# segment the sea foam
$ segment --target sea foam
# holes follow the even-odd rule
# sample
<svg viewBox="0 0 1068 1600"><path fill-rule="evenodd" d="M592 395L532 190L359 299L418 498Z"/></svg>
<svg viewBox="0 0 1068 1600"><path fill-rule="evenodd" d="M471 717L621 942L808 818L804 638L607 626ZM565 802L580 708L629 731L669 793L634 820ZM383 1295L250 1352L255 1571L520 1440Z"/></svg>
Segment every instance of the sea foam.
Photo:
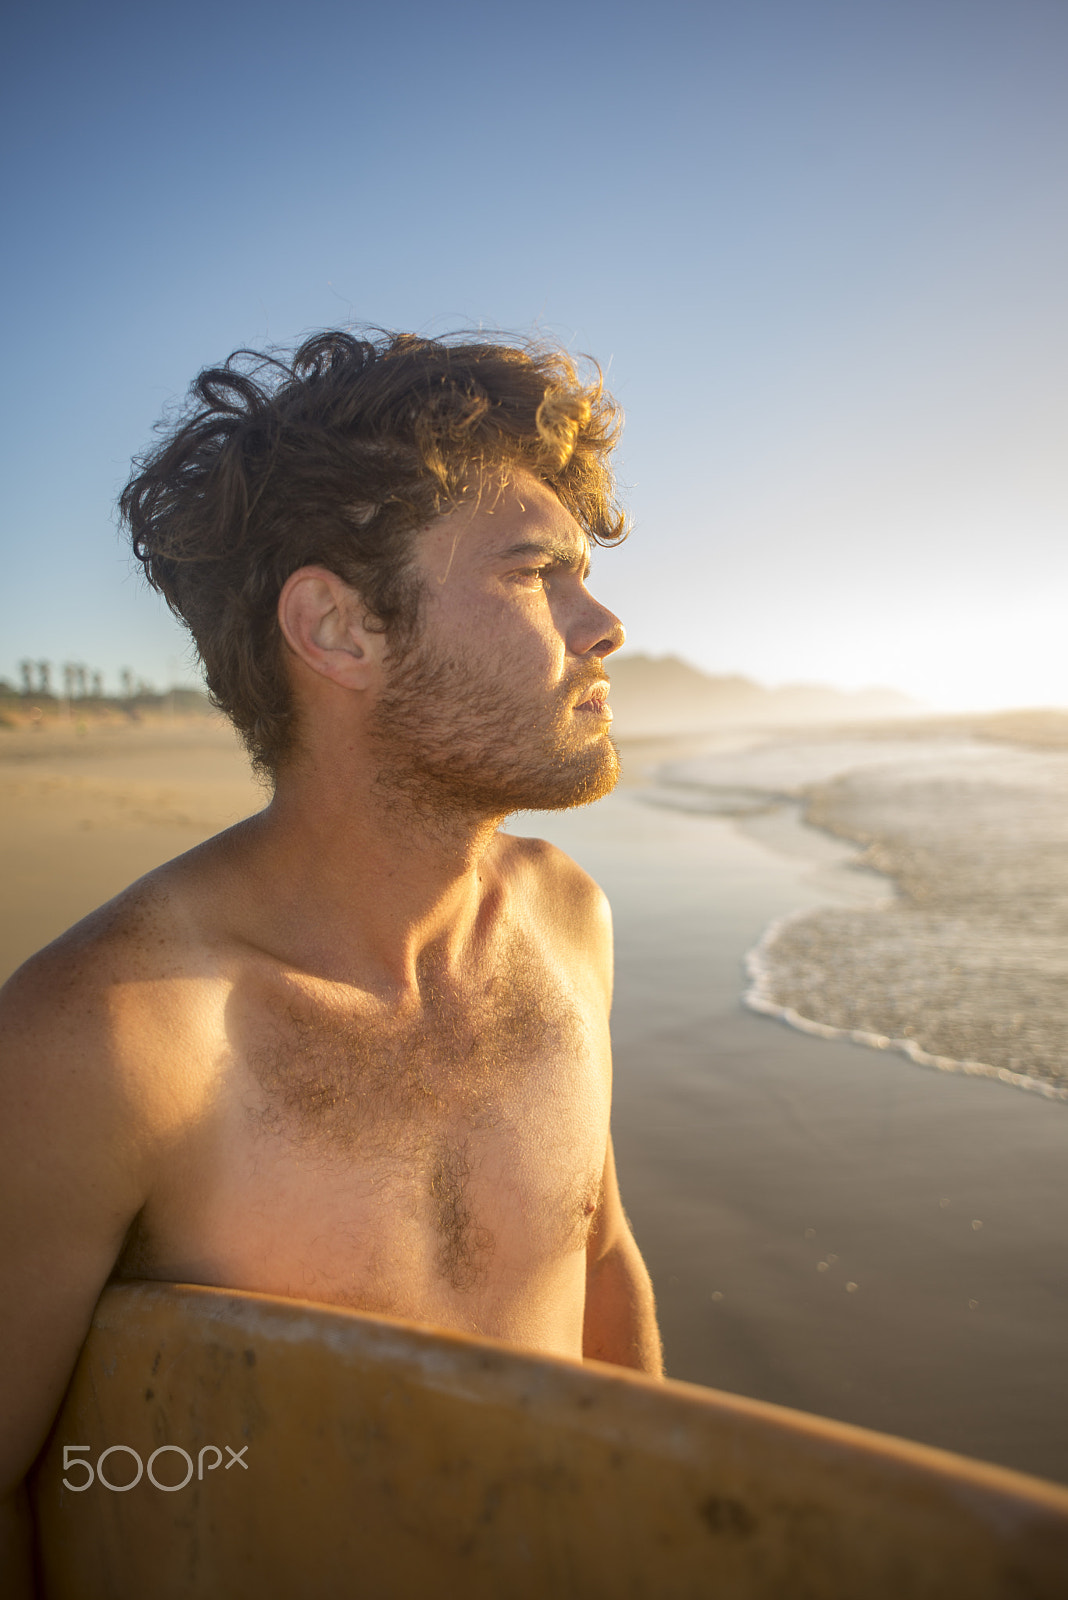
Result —
<svg viewBox="0 0 1068 1600"><path fill-rule="evenodd" d="M890 893L879 905L837 904L784 917L768 928L748 959L747 1006L805 1032L900 1053L921 1066L995 1079L1053 1099L1068 1100L1068 1026L1063 1002L1068 964L1068 753L1005 746L968 738L778 739L662 769L661 803L736 816L744 827L770 807L800 802L806 822L859 847L854 864L882 874Z"/></svg>

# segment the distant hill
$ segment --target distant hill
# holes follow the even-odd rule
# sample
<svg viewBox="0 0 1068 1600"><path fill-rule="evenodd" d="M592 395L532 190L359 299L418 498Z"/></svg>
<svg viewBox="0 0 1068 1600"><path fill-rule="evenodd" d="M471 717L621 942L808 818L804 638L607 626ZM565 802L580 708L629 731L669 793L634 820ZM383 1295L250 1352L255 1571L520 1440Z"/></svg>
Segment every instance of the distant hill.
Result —
<svg viewBox="0 0 1068 1600"><path fill-rule="evenodd" d="M654 657L637 654L610 659L606 664L612 680L611 702L619 736L641 737L701 730L722 725L849 722L913 715L921 709L917 702L896 691L882 688L844 691L817 685L797 684L771 690L742 676L711 677L676 656Z"/></svg>

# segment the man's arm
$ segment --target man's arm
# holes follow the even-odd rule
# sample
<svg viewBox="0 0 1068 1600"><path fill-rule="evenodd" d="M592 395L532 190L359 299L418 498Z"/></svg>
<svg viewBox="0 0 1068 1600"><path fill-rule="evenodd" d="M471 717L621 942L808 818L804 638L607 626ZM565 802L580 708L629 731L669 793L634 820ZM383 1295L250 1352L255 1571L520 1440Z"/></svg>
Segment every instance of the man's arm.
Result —
<svg viewBox="0 0 1068 1600"><path fill-rule="evenodd" d="M602 1198L587 1248L586 1302L583 1337L583 1357L634 1368L658 1377L663 1376L663 1358L651 1281L626 1219L620 1198L611 1139L608 1145Z"/></svg>
<svg viewBox="0 0 1068 1600"><path fill-rule="evenodd" d="M622 1209L612 1144L608 1139L601 1198L587 1246L586 1297L583 1336L583 1356L663 1376L663 1363L651 1281ZM544 920L569 942L571 961L590 975L590 1004L604 1019L605 1054L604 1069L611 1083L611 1057L607 1034L613 987L613 939L610 903L595 881L562 852L541 841L519 841L527 860L533 860L539 869Z"/></svg>
<svg viewBox="0 0 1068 1600"><path fill-rule="evenodd" d="M94 1305L112 1269L127 1230L142 1203L135 1135L127 1096L111 1067L106 1025L93 983L86 984L65 960L46 954L22 969L0 995L0 1576L0 1592L14 1600L32 1595L30 1519L23 1481L46 1437L88 1329Z"/></svg>

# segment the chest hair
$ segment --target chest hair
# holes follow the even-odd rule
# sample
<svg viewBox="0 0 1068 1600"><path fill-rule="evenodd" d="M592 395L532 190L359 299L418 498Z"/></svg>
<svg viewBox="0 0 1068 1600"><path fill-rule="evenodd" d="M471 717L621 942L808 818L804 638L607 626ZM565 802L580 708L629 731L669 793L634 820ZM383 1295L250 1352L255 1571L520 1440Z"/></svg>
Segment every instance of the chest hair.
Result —
<svg viewBox="0 0 1068 1600"><path fill-rule="evenodd" d="M436 1147L448 1127L459 1136L492 1128L525 1101L533 1080L553 1080L563 1064L573 1065L588 1053L588 1029L574 994L545 965L513 946L487 976L460 985L429 974L421 984L421 1007L404 1017L358 999L349 1010L300 994L276 1010L269 1035L247 1051L247 1063L260 1093L251 1115L265 1130L337 1155L373 1157L386 1152L412 1160L429 1142Z"/></svg>
<svg viewBox="0 0 1068 1600"><path fill-rule="evenodd" d="M503 1125L550 1148L567 1142L568 1098L560 1088L589 1067L588 1028L573 994L542 965L513 951L487 978L460 987L427 977L418 1014L403 1019L366 1006L346 1013L304 997L292 1000L276 1018L271 1037L248 1052L247 1061L259 1091L250 1114L262 1134L289 1140L329 1161L386 1168L398 1193L407 1192L434 1228L437 1274L458 1292L474 1291L488 1278L497 1242L475 1202L483 1151ZM593 1209L589 1173L559 1170L551 1159L545 1162L542 1183L554 1192L552 1229L560 1248L581 1248Z"/></svg>

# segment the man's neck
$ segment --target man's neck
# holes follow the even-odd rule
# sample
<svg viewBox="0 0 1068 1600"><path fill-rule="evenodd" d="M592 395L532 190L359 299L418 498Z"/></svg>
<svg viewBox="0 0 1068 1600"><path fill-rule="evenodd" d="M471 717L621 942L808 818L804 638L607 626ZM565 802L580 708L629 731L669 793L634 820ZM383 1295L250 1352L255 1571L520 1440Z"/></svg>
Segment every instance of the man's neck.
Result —
<svg viewBox="0 0 1068 1600"><path fill-rule="evenodd" d="M455 968L478 931L479 913L485 897L486 857L502 818L443 812L400 793L386 793L364 774L345 783L308 764L282 773L271 803L246 835L268 922L288 963L323 977L345 982L358 976L399 993L417 993L419 962L433 950L435 968Z"/></svg>

